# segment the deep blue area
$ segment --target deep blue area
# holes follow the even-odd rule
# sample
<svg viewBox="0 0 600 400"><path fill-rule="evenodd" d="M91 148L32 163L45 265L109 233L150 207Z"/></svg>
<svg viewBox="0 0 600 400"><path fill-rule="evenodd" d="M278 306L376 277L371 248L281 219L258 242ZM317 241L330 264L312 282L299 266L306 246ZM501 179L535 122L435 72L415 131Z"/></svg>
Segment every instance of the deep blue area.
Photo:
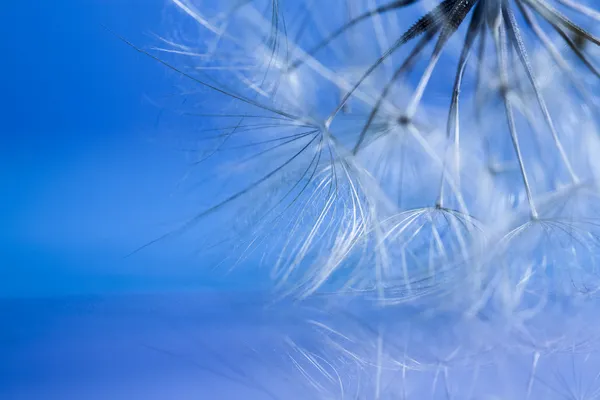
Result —
<svg viewBox="0 0 600 400"><path fill-rule="evenodd" d="M96 1L68 1L30 3L14 2L4 5L0 24L1 84L3 95L0 149L0 177L2 184L0 213L0 297L19 297L185 288L195 285L212 284L199 277L197 266L211 263L196 256L190 243L175 243L176 249L158 246L128 260L123 257L139 246L171 229L195 211L193 200L177 194L177 183L186 171L185 159L177 150L176 140L163 130L160 121L161 110L153 99L175 92L164 68L120 41L110 30L143 47L152 42L150 34L163 28L164 2L152 0Z"/></svg>

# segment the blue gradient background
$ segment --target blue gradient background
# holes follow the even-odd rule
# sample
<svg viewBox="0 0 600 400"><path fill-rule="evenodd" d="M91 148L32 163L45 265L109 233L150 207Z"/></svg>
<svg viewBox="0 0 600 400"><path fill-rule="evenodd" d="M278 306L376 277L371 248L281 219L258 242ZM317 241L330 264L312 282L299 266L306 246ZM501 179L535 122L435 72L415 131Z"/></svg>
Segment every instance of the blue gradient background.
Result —
<svg viewBox="0 0 600 400"><path fill-rule="evenodd" d="M193 363L169 354L170 349L189 358L200 349L198 339L213 343L216 336L225 342L215 345L229 349L238 339L221 334L214 321L239 321L214 310L215 306L240 296L223 294L223 288L243 290L251 285L248 276L225 281L206 271L213 261L199 255L192 238L180 238L152 247L130 258L124 255L177 225L196 210L195 199L177 186L188 167L171 134L161 123L161 111L151 99L176 92L164 68L125 45L104 29L103 24L141 46L151 41L148 34L160 27L164 2L152 0L65 1L3 3L0 19L1 86L3 103L0 148L0 332L0 399L121 399L144 398L168 399L237 398L235 394L215 394L214 390L240 390L236 385L219 378L217 362L203 353ZM181 293L197 289L222 292L191 299Z"/></svg>
<svg viewBox="0 0 600 400"><path fill-rule="evenodd" d="M164 1L121 1L65 1L31 4L12 2L1 26L3 63L2 86L4 95L0 167L3 190L1 212L2 265L0 279L0 296L5 297L31 297L128 291L179 289L202 281L197 268L203 261L193 250L193 243L179 240L152 248L131 258L123 258L132 250L172 228L194 211L194 200L177 186L188 167L174 137L161 124L161 110L152 99L176 92L164 68L124 44L104 29L103 24L141 46L151 42L150 33L160 28Z"/></svg>

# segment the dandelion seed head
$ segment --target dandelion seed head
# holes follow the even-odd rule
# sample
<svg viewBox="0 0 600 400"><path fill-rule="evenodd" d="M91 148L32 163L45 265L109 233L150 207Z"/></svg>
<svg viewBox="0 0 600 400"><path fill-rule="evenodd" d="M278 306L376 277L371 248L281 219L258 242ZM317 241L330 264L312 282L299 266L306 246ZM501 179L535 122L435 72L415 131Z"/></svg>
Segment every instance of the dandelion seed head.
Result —
<svg viewBox="0 0 600 400"><path fill-rule="evenodd" d="M276 293L307 302L326 294L331 301L361 301L386 316L368 327L348 320L346 326L334 327L326 315L316 326L327 345L318 349L290 339L288 357L309 388L323 398L410 398L420 384L435 382L431 398L480 398L473 393L485 393L490 398L549 398L562 390L539 383L536 376L546 374L551 356L565 355L585 330L590 348L593 335L582 314L596 303L600 285L598 266L600 228L600 135L598 111L600 41L595 27L600 19L595 1L571 0L362 0L330 2L267 0L221 2L218 6L187 0L171 0L176 8L196 24L197 43L178 43L178 39L194 37L190 30L161 41L161 51L199 79L190 83L217 90L221 99L201 107L211 109L212 137L203 143L202 163L222 192L194 221L205 221L211 213L222 212L233 222L222 227L237 256L259 253ZM499 359L524 366L520 379L507 367L506 380L515 384L480 387L478 375L500 375ZM438 346L425 346L425 327L435 323L439 335L432 339ZM554 318L566 323L549 330L539 328ZM470 377L472 384L461 386L452 376Z"/></svg>

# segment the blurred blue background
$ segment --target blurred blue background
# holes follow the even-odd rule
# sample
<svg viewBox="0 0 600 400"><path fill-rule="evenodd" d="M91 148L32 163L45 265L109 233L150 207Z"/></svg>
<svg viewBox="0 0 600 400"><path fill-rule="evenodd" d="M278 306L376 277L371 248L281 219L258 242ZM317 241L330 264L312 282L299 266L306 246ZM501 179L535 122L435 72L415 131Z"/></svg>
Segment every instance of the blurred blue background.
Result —
<svg viewBox="0 0 600 400"><path fill-rule="evenodd" d="M0 213L1 238L0 297L39 297L129 291L176 290L215 285L199 266L209 263L194 253L194 243L177 240L150 248L130 258L124 257L139 246L171 229L195 211L193 200L177 187L186 172L186 161L173 137L161 124L161 110L153 99L176 92L164 68L126 45L104 29L103 25L141 46L152 42L150 34L160 29L165 2L156 0L67 1L26 3L12 2L4 6L1 39L3 106L0 170L2 189Z"/></svg>

